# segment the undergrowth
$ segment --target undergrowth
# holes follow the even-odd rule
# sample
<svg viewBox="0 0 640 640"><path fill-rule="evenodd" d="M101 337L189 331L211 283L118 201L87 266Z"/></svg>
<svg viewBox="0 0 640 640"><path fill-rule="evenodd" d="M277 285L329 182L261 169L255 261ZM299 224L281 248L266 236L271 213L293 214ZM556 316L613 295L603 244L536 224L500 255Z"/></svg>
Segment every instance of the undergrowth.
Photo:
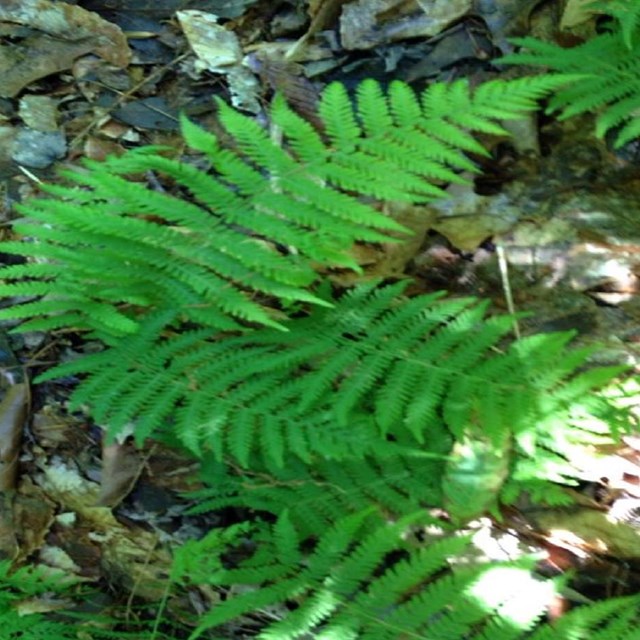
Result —
<svg viewBox="0 0 640 640"><path fill-rule="evenodd" d="M104 349L46 371L38 380L77 376L70 406L87 408L113 439L132 426L139 445L150 437L171 438L200 460L205 489L197 494L197 511L237 507L248 519L177 548L171 578L174 587L214 586L222 599L197 621L191 638L233 637L240 627L265 640L433 639L631 639L638 622L639 598L618 598L577 608L551 625L544 622L546 608L565 581L534 578L535 558L508 563L462 562L470 541L456 531L478 515L495 514L526 492L535 503L562 504L570 499L561 486L575 483L574 450L619 434L628 416L599 391L611 384L624 368L590 366L593 349L571 348L572 333L551 333L510 340L511 317L487 315L485 302L433 295L406 296L407 282L369 282L342 292L325 275L335 268L360 269L350 250L356 242L397 242L409 231L380 210L382 201L424 203L444 196L443 186L476 169L468 154L487 154L477 135L507 135L499 121L526 116L544 96L566 116L607 104L598 121L598 134L622 124L617 140L620 145L638 133L637 20L632 27L624 21L575 51L522 40L533 53L512 55L510 61L541 63L564 73L485 83L472 90L465 81L432 84L419 96L401 82L384 89L369 79L352 96L338 83L326 88L319 109L322 128L314 128L278 97L270 110L270 130L219 102L219 119L231 142L223 147L216 137L183 118L184 141L208 160L209 171L201 170L161 147L147 147L64 173L66 184L44 185L45 196L20 205L15 241L1 243L0 250L27 258L24 264L3 267L0 295L20 302L0 311L1 320L24 321L16 330L71 330L100 341ZM68 623L37 614L20 618L18 603L35 589L57 592L58 586L25 568L12 575L4 564L0 618L13 639L23 637L28 620L30 638L76 638ZM174 183L174 195L149 188L138 176L150 171ZM585 55L618 70L606 78L602 65L584 69Z"/></svg>

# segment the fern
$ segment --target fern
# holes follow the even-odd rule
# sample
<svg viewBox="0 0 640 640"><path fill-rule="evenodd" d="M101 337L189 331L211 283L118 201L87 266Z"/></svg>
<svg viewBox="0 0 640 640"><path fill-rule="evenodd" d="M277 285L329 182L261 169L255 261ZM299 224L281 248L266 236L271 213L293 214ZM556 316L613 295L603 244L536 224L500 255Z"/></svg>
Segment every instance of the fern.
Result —
<svg viewBox="0 0 640 640"><path fill-rule="evenodd" d="M197 638L208 628L222 625L240 616L278 605L284 615L283 604L288 600L298 606L281 620L262 629L256 637L264 639L293 640L307 633L319 638L358 638L395 639L406 634L417 636L427 629L433 638L458 638L486 617L487 611L468 609L462 591L476 580L480 571L463 572L440 580L425 589L428 579L446 567L447 556L461 553L468 542L465 538L449 538L426 549L412 550L402 539L407 527L425 518L415 514L393 524L375 523L369 511L342 518L319 537L303 564L300 548L303 541L285 511L272 527L264 526L254 533L255 553L238 568L226 569L220 555L226 547L219 544L226 532L214 531L201 541L186 545L177 556L175 577L221 586L239 584L260 586L259 590L248 590L242 595L229 598L205 616L191 638ZM406 557L385 570L385 559L395 552ZM208 557L207 566L193 564L193 559ZM372 576L378 572L374 585L369 586ZM541 613L535 610L533 619Z"/></svg>
<svg viewBox="0 0 640 640"><path fill-rule="evenodd" d="M601 137L616 129L615 146L619 148L640 135L640 44L638 38L640 31L640 4L631 0L612 1L595 5L616 18L616 24L608 31L597 36L578 46L565 48L532 38L518 38L511 41L529 51L504 56L499 62L510 64L528 64L542 66L563 74L575 74L576 78L556 92L549 102L549 112L561 111L561 120L586 112L599 111L596 121L596 134Z"/></svg>
<svg viewBox="0 0 640 640"><path fill-rule="evenodd" d="M12 570L11 561L1 561L0 566L0 622L3 640L17 640L25 638L32 640L77 640L80 629L90 631L93 638L107 640L111 638L136 638L137 634L125 632L111 632L108 628L86 624L90 620L72 611L74 603L72 596L78 599L88 598L88 592L73 592L74 580L66 577L55 571L46 571L34 566L27 566ZM116 624L115 620L102 617L101 622ZM38 611L51 609L47 615ZM90 622L97 622L97 617L93 616Z"/></svg>
<svg viewBox="0 0 640 640"><path fill-rule="evenodd" d="M203 617L191 640L201 637L209 628L224 630L231 622L243 620L245 626L268 610L271 621L261 625L256 637L265 640L295 640L310 636L324 640L395 640L406 637L434 640L514 640L527 637L537 640L572 638L632 638L638 622L638 597L614 599L573 611L552 626L542 625L530 636L562 582L540 581L531 576L533 558L510 563L462 564L450 570L449 558L463 555L469 539L445 536L427 546L411 540L410 528L428 523L423 514L412 514L394 522L384 521L369 510L342 518L312 541L302 536L285 510L274 525L255 524L253 532L245 525L212 531L200 541L187 543L176 555L172 579L187 584L205 583L220 588L237 587ZM224 553L243 543L245 558L229 566ZM252 541L252 551L246 551L247 534Z"/></svg>
<svg viewBox="0 0 640 640"><path fill-rule="evenodd" d="M11 573L11 562L3 560L0 564L0 622L3 632L3 638L10 640L28 636L34 640L71 640L76 638L74 628L67 624L48 620L39 614L20 615L18 607L27 599L34 599L43 594L59 594L68 588L68 582L63 581L60 576L47 577L42 572L26 567Z"/></svg>
<svg viewBox="0 0 640 640"><path fill-rule="evenodd" d="M562 480L570 471L564 460L571 457L572 439L583 443L598 434L565 427L582 412L587 416L598 411L599 398L590 394L623 369L617 367L594 369L576 374L592 350L566 350L570 334L547 334L518 341L502 352L495 350L511 327L510 317L483 318L486 306L467 299L443 301L436 295L401 298L406 282L385 286L363 285L346 294L329 310L318 309L307 317L289 321L287 334L266 327L246 334L208 342L202 332L185 333L152 342L156 327L124 339L119 346L52 369L42 379L80 373L90 376L74 393L72 406L80 406L99 396L100 389L110 389L110 394L94 407L93 415L116 433L133 421L142 440L159 424L167 424L198 457L211 450L220 462L230 456L243 468L283 467L293 454L308 465L321 459L347 461L374 455L384 470L385 461L397 456L446 455L452 442L472 442L475 451L484 446L484 454L473 457L454 450L446 471L446 493L453 506L456 494L468 496L469 484L479 490L482 476L488 483L483 493L493 500L512 468L523 482L537 478ZM480 501L472 501L473 508L483 511Z"/></svg>
<svg viewBox="0 0 640 640"><path fill-rule="evenodd" d="M312 466L292 458L284 468L266 465L260 469L246 469L209 459L204 461L201 475L206 488L190 495L198 502L191 512L198 513L230 507L244 507L256 512L278 516L287 511L291 520L303 535L310 536L327 529L340 519L362 511L373 506L390 516L400 517L421 508L425 509L442 504L441 480L445 460L422 455L416 450L413 455L398 455L382 458L374 456L347 459L340 462L318 460Z"/></svg>
<svg viewBox="0 0 640 640"><path fill-rule="evenodd" d="M628 49L632 50L634 46L634 42L637 36L637 33L640 28L640 5L632 0L603 0L601 1L595 1L588 7L597 10L598 10L613 17L619 21L624 41Z"/></svg>
<svg viewBox="0 0 640 640"><path fill-rule="evenodd" d="M143 637L150 640L177 640L157 630L150 634L151 623L143 620L127 620L126 624L106 613L84 613L77 609L80 604L94 608L96 604L90 602L94 594L85 586L78 587L76 579L64 575L57 570L32 565L13 569L10 561L0 561L0 622L2 640L77 640L81 638L89 640L139 640Z"/></svg>
<svg viewBox="0 0 640 640"><path fill-rule="evenodd" d="M486 305L470 298L446 300L439 294L405 298L406 283L367 283L340 295L319 275L334 267L359 268L349 251L354 243L395 240L405 229L378 211L380 201L426 202L442 195L444 183L460 181L460 170L475 170L466 153L486 154L475 134L504 134L498 119L519 117L535 108L535 101L572 78L560 75L484 84L471 92L465 82L432 85L417 97L405 84L393 83L385 92L371 80L360 85L353 100L339 84L326 89L320 107L321 130L316 130L277 97L270 112L272 133L221 103L218 116L231 141L229 147L184 119L184 138L210 164L209 172L168 156L155 146L66 173L69 185L44 187L49 195L21 206L26 217L15 225L25 239L1 244L0 249L27 258L27 263L3 268L0 294L20 301L0 311L0 320L26 320L17 330L49 329L84 330L104 342L104 349L48 370L40 381L68 375L81 377L70 406L86 406L112 437L133 423L137 441L168 434L201 459L206 484L199 509L245 506L273 521L216 530L178 552L173 579L184 584L190 579L225 588L240 583L250 587L243 595L230 596L202 619L193 637L266 607L289 605L294 611L260 632L260 637L282 640L313 632L317 638L460 638L519 637L534 626L543 609L538 602L516 623L509 622L510 592L485 605L475 595L489 566L447 570L447 556L463 551L464 539L452 538L423 549L408 542L412 528L433 523L424 510L445 507L455 525L513 500L525 489L538 499L561 500L548 481L571 482L573 449L607 435L615 407L596 392L623 370L618 367L588 368L591 349L569 349L570 333L537 335L510 344L511 317L486 317ZM147 189L138 176L154 171L173 183L176 195ZM231 568L223 554L249 539L256 549ZM584 628L608 624L607 614L595 612Z"/></svg>
<svg viewBox="0 0 640 640"><path fill-rule="evenodd" d="M0 296L26 296L25 303L0 311L0 319L25 319L23 330L70 328L90 330L109 344L138 331L148 314L175 308L173 323L186 322L216 330L234 330L252 323L283 328L277 302L327 304L310 290L320 266L359 268L347 251L355 241L391 241L389 234L407 230L349 191L378 199L419 202L442 196L442 181L460 181L457 170L475 168L462 151L486 153L469 131L500 132L496 118L519 116L535 108L536 100L562 81L542 78L535 81L492 82L471 93L465 81L428 88L419 99L405 84L393 83L386 95L374 81L364 82L358 89L356 107L342 85L331 85L325 92L319 109L327 135L319 133L278 98L274 103L270 118L282 133L283 143L277 143L253 120L220 103L219 119L236 146L224 149L216 138L183 118L183 132L188 145L204 154L212 169L210 174L182 161L162 156L160 147L142 148L102 163L85 161L86 170L65 171L69 186L44 186L51 197L33 200L20 208L27 218L15 224L16 231L37 242L4 242L1 250L30 258L31 263L4 268ZM177 196L153 190L131 177L151 170L174 180L182 192Z"/></svg>

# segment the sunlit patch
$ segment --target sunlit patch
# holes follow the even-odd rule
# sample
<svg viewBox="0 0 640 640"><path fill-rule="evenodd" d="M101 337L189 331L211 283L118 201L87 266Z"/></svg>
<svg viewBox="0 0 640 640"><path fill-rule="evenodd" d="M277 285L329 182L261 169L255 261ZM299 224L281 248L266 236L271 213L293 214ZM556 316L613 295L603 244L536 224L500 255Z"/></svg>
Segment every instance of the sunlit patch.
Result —
<svg viewBox="0 0 640 640"><path fill-rule="evenodd" d="M582 558L587 558L589 554L584 549L588 548L593 552L607 552L607 545L601 539L593 539L588 542L573 532L565 529L551 529L546 537L548 542L556 546L570 550L576 556Z"/></svg>
<svg viewBox="0 0 640 640"><path fill-rule="evenodd" d="M495 567L488 569L468 590L468 595L474 599L480 607L487 611L499 609L501 618L512 623L517 627L527 627L540 616L540 612L551 604L557 592L557 584L552 580L543 580L535 578L529 569L514 567Z"/></svg>

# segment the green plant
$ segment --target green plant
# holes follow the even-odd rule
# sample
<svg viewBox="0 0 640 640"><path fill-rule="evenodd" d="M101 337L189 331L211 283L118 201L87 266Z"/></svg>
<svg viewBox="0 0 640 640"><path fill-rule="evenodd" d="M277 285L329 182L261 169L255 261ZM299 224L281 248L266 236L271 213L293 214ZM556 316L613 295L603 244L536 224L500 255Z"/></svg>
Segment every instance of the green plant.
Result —
<svg viewBox="0 0 640 640"><path fill-rule="evenodd" d="M86 604L91 600L91 591L77 584L76 580L65 575L60 571L33 566L29 566L13 569L11 561L1 561L0 566L0 626L3 640L77 640L81 637L90 640L139 640L147 630L140 625L128 624L128 631L114 630L120 621L105 615L88 615L74 609L81 603ZM155 640L163 640L166 636L158 634ZM139 630L132 630L136 626L141 626Z"/></svg>
<svg viewBox="0 0 640 640"><path fill-rule="evenodd" d="M505 56L499 62L509 64L527 64L546 67L551 70L565 74L574 74L575 78L560 89L549 101L548 112L561 111L560 118L564 119L587 112L597 111L596 134L602 137L610 131L618 129L615 134L615 146L619 148L640 135L640 5L633 0L617 0L610 2L594 3L594 8L598 8L614 17L616 21L606 31L575 47L564 47L529 37L512 39L513 43L527 50Z"/></svg>
<svg viewBox="0 0 640 640"><path fill-rule="evenodd" d="M139 372L135 394L122 403L114 394L92 394L91 403L96 415L109 416L111 434L124 424L113 415L116 410L128 420L141 417L151 408L146 396L169 361L199 345L220 341L219 330L257 336L260 324L285 329L289 326L281 305L296 301L332 307L331 295L317 288L319 267L357 265L347 252L355 240L392 240L374 229L397 231L402 227L348 190L370 197L420 202L443 194L433 181L460 180L455 170L474 168L463 152L487 153L469 132L504 133L496 118L514 118L535 108L536 99L561 83L561 78L532 80L487 83L471 93L465 81L432 86L418 99L406 85L394 82L386 96L375 82L365 82L358 91L356 108L341 86L329 87L320 106L327 137L317 132L278 99L271 114L284 139L277 145L256 123L221 104L221 120L235 143L234 149L221 149L214 136L184 122L185 137L192 146L204 152L214 171L210 174L178 160L162 157L156 148L138 150L103 163L88 163L89 170L66 173L76 186L45 186L53 197L33 200L20 208L27 218L15 224L16 231L36 241L4 242L1 250L29 258L29 263L3 268L0 294L26 300L0 311L0 319L29 319L18 330L65 328L88 330L114 349L86 362L100 372L103 361L111 359L110 367L124 380ZM184 396L184 372L173 371L176 380L139 433L148 435ZM173 178L181 189L179 197L153 192L131 176L151 169ZM213 402L213 396L198 392L201 405ZM91 384L91 371L88 380L80 385L79 394Z"/></svg>
<svg viewBox="0 0 640 640"><path fill-rule="evenodd" d="M209 629L242 619L243 628L260 619L257 637L263 640L295 640L311 637L321 640L397 640L405 637L428 640L571 640L592 638L618 640L637 637L640 597L617 598L571 611L557 623L537 625L564 581L535 579L532 574L536 559L526 558L517 562L487 563L468 560L456 564L455 559L464 557L470 539L462 536L444 536L426 545L407 532L435 522L422 513L412 513L392 522L373 517L370 510L339 519L311 540L301 534L285 510L273 525L241 525L211 531L204 539L187 543L177 554L172 579L187 584L210 584L228 591L225 598L203 617L190 639L195 640ZM232 565L225 557L236 546L245 559ZM254 546L247 554L246 541L249 534Z"/></svg>
<svg viewBox="0 0 640 640"><path fill-rule="evenodd" d="M49 620L40 614L25 615L20 613L20 609L26 612L30 608L37 611L34 601L40 596L47 594L51 597L65 592L69 587L69 583L59 575L49 577L31 567L26 567L11 573L11 562L4 561L0 563L0 622L4 638L11 640L24 637L27 632L32 640L48 640L52 638L62 640L75 638L73 627L63 622ZM33 602L29 608L29 601ZM53 602L49 604L53 609Z"/></svg>
<svg viewBox="0 0 640 640"><path fill-rule="evenodd" d="M511 317L485 317L486 305L470 299L444 300L441 295L405 297L406 283L365 283L347 292L335 291L323 274L333 267L359 268L349 251L355 241L397 241L404 228L378 210L379 200L423 202L443 195L442 183L461 180L457 172L475 168L466 153L487 153L472 133L505 134L497 119L519 117L536 108L536 100L571 79L557 76L489 82L471 91L466 82L431 85L419 98L403 83L393 83L386 92L370 80L359 86L355 103L339 84L326 89L320 108L323 130L315 130L278 98L273 105L270 132L221 103L220 116L231 146L183 120L184 139L210 162L209 172L148 147L67 173L71 186L45 186L50 196L19 207L26 218L14 226L25 239L1 244L0 249L29 259L25 264L4 268L0 294L22 301L0 311L0 320L27 320L16 330L51 329L81 330L104 342L104 350L52 368L39 379L81 375L71 406L86 406L113 438L132 424L138 441L168 433L200 459L209 488L200 494L202 510L227 506L249 507L276 524L249 523L213 533L178 554L173 579L183 583L188 575L219 586L242 580L258 589L215 610L203 620L197 634L256 608L290 601L296 610L261 636L283 640L314 628L324 638L384 638L386 620L407 616L409 633L419 634L442 619L441 637L517 637L541 615L541 608L531 609L520 627L497 619L507 600L482 609L464 593L488 570L482 566L433 583L445 566L439 547L412 548L404 538L430 519L418 514L431 507L446 508L456 525L513 500L524 489L535 499L559 502L567 498L551 481L572 482L572 447L600 439L617 428L615 406L596 393L621 371L619 367L587 368L590 349L568 349L569 333L540 335L510 343ZM260 550L243 558L238 572L226 566L225 551L249 537ZM148 190L138 176L151 170L173 182L174 195ZM430 614L415 589L445 598Z"/></svg>
<svg viewBox="0 0 640 640"><path fill-rule="evenodd" d="M285 320L272 301L328 304L310 291L321 267L359 267L348 251L355 241L390 241L389 232L403 232L403 227L349 191L372 198L418 203L444 194L435 182L462 180L455 171L475 168L463 152L487 153L469 132L502 133L496 118L514 118L535 108L536 100L563 80L540 78L536 80L486 83L471 94L465 81L428 88L418 101L409 86L394 82L387 97L375 82L364 82L358 90L358 105L355 110L344 88L337 84L327 88L319 108L325 127L324 137L279 99L275 101L270 116L282 139L274 139L254 121L219 103L220 120L233 141L232 148L222 148L215 137L183 120L185 141L206 155L212 174L177 159L163 157L157 147L139 149L102 163L86 162L87 170L64 172L72 186L46 185L42 188L54 197L34 200L20 209L28 218L15 224L16 231L38 242L3 243L3 251L32 258L29 264L4 268L3 279L18 281L1 287L0 296L29 296L32 301L0 311L0 318L29 318L23 330L68 327L89 330L110 345L125 335L135 334L149 314L167 313L166 326L188 323L214 330L237 330L251 323L280 327ZM178 197L152 190L131 176L153 170L178 183Z"/></svg>
<svg viewBox="0 0 640 640"><path fill-rule="evenodd" d="M616 19L622 32L623 39L628 49L633 49L640 27L640 6L632 0L592 0L586 7L592 10L599 11Z"/></svg>

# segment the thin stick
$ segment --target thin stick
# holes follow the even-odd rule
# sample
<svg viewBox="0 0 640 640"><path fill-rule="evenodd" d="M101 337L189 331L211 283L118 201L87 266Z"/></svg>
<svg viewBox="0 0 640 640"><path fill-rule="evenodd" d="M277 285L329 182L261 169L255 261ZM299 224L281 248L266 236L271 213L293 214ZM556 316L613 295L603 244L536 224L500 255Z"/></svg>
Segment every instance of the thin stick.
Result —
<svg viewBox="0 0 640 640"><path fill-rule="evenodd" d="M520 339L521 335L516 315L508 273L508 264L503 247L499 244L496 244L496 249L502 285L508 311L512 317L513 331L516 339Z"/></svg>

